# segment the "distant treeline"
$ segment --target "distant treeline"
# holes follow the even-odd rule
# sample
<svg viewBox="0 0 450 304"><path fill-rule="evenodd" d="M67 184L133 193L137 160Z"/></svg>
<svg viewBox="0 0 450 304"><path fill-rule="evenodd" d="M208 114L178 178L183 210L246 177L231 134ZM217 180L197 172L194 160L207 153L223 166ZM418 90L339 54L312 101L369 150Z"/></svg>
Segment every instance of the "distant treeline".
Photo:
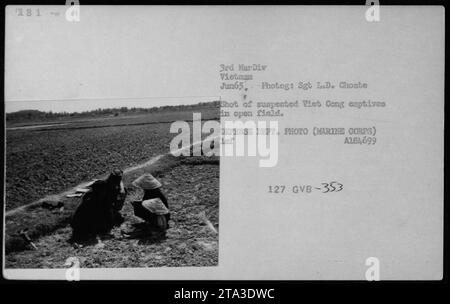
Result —
<svg viewBox="0 0 450 304"><path fill-rule="evenodd" d="M165 106L146 108L138 108L134 107L130 108L127 107L98 109L89 111L77 112L47 112L36 110L23 110L6 114L6 121L11 122L39 121L46 120L53 120L61 118L70 117L82 118L85 117L108 116L117 116L129 113L137 114L142 113L156 113L172 111L188 111L208 107L215 107L219 108L220 104L220 101L213 101L211 102L201 102L196 104L188 105Z"/></svg>

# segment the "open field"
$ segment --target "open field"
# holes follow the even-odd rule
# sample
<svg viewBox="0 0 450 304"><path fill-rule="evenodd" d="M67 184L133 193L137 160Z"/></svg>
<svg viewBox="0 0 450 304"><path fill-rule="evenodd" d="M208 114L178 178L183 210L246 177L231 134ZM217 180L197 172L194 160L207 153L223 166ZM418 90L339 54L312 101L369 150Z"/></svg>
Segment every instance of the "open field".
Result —
<svg viewBox="0 0 450 304"><path fill-rule="evenodd" d="M48 120L31 122L7 122L6 127L7 130L28 129L35 129L37 128L46 130L51 129L59 129L64 125L63 129L70 128L84 128L113 126L124 125L137 125L176 121L177 120L183 120L187 121L192 120L192 115L193 111L186 110L172 111L168 110L163 112L151 113L146 114L142 113L140 114L128 113L117 116L111 115L105 115L97 117L86 117L82 118L66 117L61 117L48 122ZM213 106L206 106L194 111L202 114L202 119L208 119L217 118L219 113L217 107Z"/></svg>
<svg viewBox="0 0 450 304"><path fill-rule="evenodd" d="M168 152L170 142L174 135L169 133L170 122L178 120L192 120L192 112L182 112L180 113L166 113L162 116L150 114L137 117L122 117L114 119L108 119L102 118L97 121L88 121L68 124L63 126L47 127L40 129L32 129L7 131L6 138L6 211L30 203L46 195L62 191L71 186L86 180L96 178L115 168L124 168L138 164L156 155ZM212 119L218 117L218 109L207 108L202 113L202 119Z"/></svg>
<svg viewBox="0 0 450 304"><path fill-rule="evenodd" d="M141 221L134 216L129 202L141 198L143 194L138 189L131 187L122 213L127 221L120 227L114 228L112 232L113 238L103 239L101 244L92 244L78 248L68 242L71 234L71 230L67 222L63 223L60 228L36 240L35 243L38 249L34 251L30 246L25 250L11 253L7 255L5 263L7 268L63 268L67 257L77 257L81 262L81 267L136 267L213 266L218 264L218 235L204 222L202 213L211 222L215 229L219 229L218 217L219 191L219 164L218 159L196 160L187 157L182 163L158 176L168 197L172 215L169 228L164 236L152 236L125 238L121 231L132 229L132 224Z"/></svg>
<svg viewBox="0 0 450 304"><path fill-rule="evenodd" d="M129 193L123 211L126 222L112 231L113 238L104 239L103 243L77 247L68 243L71 232L69 221L81 198L66 198L61 193L83 182L103 177L114 168L126 169L146 162L156 156L169 153L169 143L175 135L169 132L171 122L178 120L192 120L192 112L152 114L137 117L129 116L80 121L60 121L53 123L45 122L46 127L24 129L6 130L6 206L5 231L6 267L21 268L45 268L64 267L65 260L70 256L79 256L83 267L132 267L216 265L218 256L218 212L219 190L219 159L206 157L163 157L157 163L127 172L124 176L124 181ZM128 202L140 198L142 194L129 183L143 172L152 172L163 184L163 189L168 197L172 216L169 229L165 236L149 236L131 239L123 237L122 232L133 228L132 224L140 221L134 215ZM33 250L17 233L24 228L30 228L29 235L39 249ZM20 209L15 208L46 200L61 203L63 207L47 208L40 204ZM202 111L202 120L218 119L218 109L206 108Z"/></svg>

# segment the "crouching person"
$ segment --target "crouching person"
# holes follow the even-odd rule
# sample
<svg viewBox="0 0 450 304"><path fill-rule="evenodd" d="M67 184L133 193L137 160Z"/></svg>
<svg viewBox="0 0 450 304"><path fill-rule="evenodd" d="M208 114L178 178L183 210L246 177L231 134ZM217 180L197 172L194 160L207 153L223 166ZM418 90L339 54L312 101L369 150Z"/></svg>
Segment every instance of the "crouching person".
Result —
<svg viewBox="0 0 450 304"><path fill-rule="evenodd" d="M135 215L143 220L151 227L164 231L169 228L170 213L167 199L161 190L162 184L150 174L144 174L133 182L132 184L143 189L144 191L144 195L142 201L135 201L131 203L133 207Z"/></svg>
<svg viewBox="0 0 450 304"><path fill-rule="evenodd" d="M120 209L122 208L126 193L122 181L123 172L117 169L110 174L106 180L98 180L89 186L90 190L83 195L81 203L75 212L71 222L71 226L73 230L72 241L79 241L86 240L92 237L103 234L108 234L114 225L122 223L124 218L120 215Z"/></svg>

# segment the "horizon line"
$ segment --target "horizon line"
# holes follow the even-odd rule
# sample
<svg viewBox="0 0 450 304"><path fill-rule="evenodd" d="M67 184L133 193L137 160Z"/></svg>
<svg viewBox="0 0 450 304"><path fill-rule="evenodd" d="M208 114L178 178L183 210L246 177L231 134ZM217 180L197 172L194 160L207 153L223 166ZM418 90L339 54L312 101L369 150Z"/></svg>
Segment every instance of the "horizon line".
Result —
<svg viewBox="0 0 450 304"><path fill-rule="evenodd" d="M24 111L37 111L45 113L49 113L51 112L55 114L59 114L66 113L70 114L81 113L79 114L84 113L93 112L99 110L106 110L110 109L112 110L116 109L120 109L123 107L101 107L90 110L76 111L71 112L63 111L59 112L49 111L34 109L26 109L14 111L5 111L5 114L10 114L19 112ZM170 107L185 106L192 106L197 105L201 102L196 102L198 103L188 104L181 104L169 105L165 105L146 107L136 107L134 106L129 109L132 109L134 108L139 109L143 109L160 108L168 106ZM214 102L219 101L221 100L212 100L208 102ZM128 110L128 107L124 107L127 108Z"/></svg>
<svg viewBox="0 0 450 304"><path fill-rule="evenodd" d="M13 100L9 99L9 100L5 99L5 103L8 102L49 102L54 101L58 102L65 101L72 101L95 100L128 100L151 99L170 99L193 98L217 98L221 99L221 96L200 96L202 95L197 96L164 96L156 97L158 96L138 97L99 97L77 98L55 99L21 99Z"/></svg>

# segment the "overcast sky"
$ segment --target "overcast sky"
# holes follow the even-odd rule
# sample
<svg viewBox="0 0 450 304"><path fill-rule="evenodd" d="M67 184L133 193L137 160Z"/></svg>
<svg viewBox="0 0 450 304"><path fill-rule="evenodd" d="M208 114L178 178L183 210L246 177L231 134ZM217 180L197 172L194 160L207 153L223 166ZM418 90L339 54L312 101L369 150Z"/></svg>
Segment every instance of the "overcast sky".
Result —
<svg viewBox="0 0 450 304"><path fill-rule="evenodd" d="M5 112L29 109L60 111L80 111L106 107L135 106L147 107L215 100L231 100L240 94L233 90L220 90L219 64L263 64L269 67L264 73L254 73L254 80L249 84L250 98L273 101L281 98L278 91L254 90L263 81L293 82L300 81L364 81L370 83L370 90L382 85L381 95L369 95L375 99L396 96L398 90L392 83L384 84L384 75L398 73L399 69L406 68L412 73L411 67L419 64L412 55L399 52L406 46L413 48L429 61L436 56L427 40L420 45L414 35L430 40L435 33L423 31L423 25L413 22L398 25L390 24L399 16L411 16L432 14L434 9L414 8L404 10L394 7L384 13L385 20L375 26L365 20L365 6L335 7L331 11L326 7L304 6L215 7L205 6L155 6L151 7L135 6L81 6L80 22L67 22L64 16L66 6L40 6L40 16L17 16L16 6L8 6L6 11L5 64ZM283 98L305 96L294 90L283 93ZM424 21L427 28L434 26L432 17ZM333 97L342 98L347 92L335 91ZM396 84L403 84L406 80L398 79ZM316 90L313 98L321 97Z"/></svg>
<svg viewBox="0 0 450 304"><path fill-rule="evenodd" d="M6 13L5 96L7 112L23 109L33 109L59 111L80 111L106 107L135 106L149 107L170 104L195 103L201 101L236 98L234 90L220 91L219 64L265 64L269 68L263 73L256 73L253 85L257 85L260 80L287 81L297 81L305 75L319 79L325 70L330 77L347 70L346 62L350 62L355 54L367 51L367 37L354 38L358 29L354 27L355 21L363 28L371 25L364 20L364 6L351 8L355 13L351 15L343 9L336 9L333 14L317 15L325 9L315 7L233 6L194 6L190 7L158 6L149 7L135 6L105 7L81 5L80 22L71 23L65 20L65 6L40 6L40 16L17 16L16 6L8 6ZM355 42L345 46L352 57L344 57L338 52L330 52L333 46L348 38ZM275 92L263 91L266 98L278 98ZM324 15L328 22L324 24ZM202 98L190 96L207 96Z"/></svg>
<svg viewBox="0 0 450 304"><path fill-rule="evenodd" d="M81 6L81 20L77 23L67 22L64 17L65 6L40 7L40 17L17 16L16 7L9 6L7 10L6 23L5 99L7 112L23 109L32 109L62 111L77 111L114 106L141 106L148 107L169 104L191 103L218 99L218 62L228 39L227 35L218 35L218 31L225 30L226 22L208 8L188 8L180 9L164 7L93 7ZM53 16L53 12L59 12L60 16Z"/></svg>

